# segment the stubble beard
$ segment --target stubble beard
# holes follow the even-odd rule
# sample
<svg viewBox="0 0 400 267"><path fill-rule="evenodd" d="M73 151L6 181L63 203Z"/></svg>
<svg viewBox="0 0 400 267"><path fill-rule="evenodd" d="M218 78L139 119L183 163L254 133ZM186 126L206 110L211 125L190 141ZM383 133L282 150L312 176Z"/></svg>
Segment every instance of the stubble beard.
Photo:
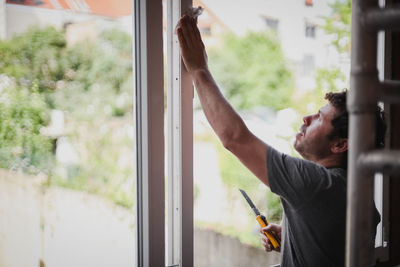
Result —
<svg viewBox="0 0 400 267"><path fill-rule="evenodd" d="M307 159L306 153L305 155L304 153L304 149L300 141L296 139L295 140L293 144L294 149L305 159Z"/></svg>

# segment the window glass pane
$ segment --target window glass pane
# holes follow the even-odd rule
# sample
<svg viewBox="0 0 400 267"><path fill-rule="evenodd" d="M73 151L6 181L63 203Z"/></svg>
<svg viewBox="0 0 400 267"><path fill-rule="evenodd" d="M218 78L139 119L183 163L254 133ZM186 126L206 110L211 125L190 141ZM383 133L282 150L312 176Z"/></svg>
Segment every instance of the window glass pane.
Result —
<svg viewBox="0 0 400 267"><path fill-rule="evenodd" d="M278 30L279 21L277 19L269 18L265 18L265 22L268 28L269 28L276 31L277 30Z"/></svg>
<svg viewBox="0 0 400 267"><path fill-rule="evenodd" d="M315 38L315 35L316 27L317 26L313 25L306 23L305 28L305 36L309 38Z"/></svg>
<svg viewBox="0 0 400 267"><path fill-rule="evenodd" d="M132 0L118 1L8 1L1 7L0 14L5 14L5 39L0 41L0 168L0 213L2 217L0 224L0 258L3 266L131 266L135 265L134 230L134 144L132 66Z"/></svg>
<svg viewBox="0 0 400 267"><path fill-rule="evenodd" d="M378 210L380 214L382 214L383 208L383 191L384 193L383 186L383 175L380 173L376 173L375 175L374 190L374 199L376 207ZM383 234L382 223L383 217L381 217L381 220L377 227L377 230L375 242L375 247L379 247L383 246Z"/></svg>
<svg viewBox="0 0 400 267"><path fill-rule="evenodd" d="M316 34L316 27L321 26L326 22L320 17L331 16L332 12L326 1L291 2L287 1L248 1L244 4L239 1L203 1L193 3L206 9L197 21L201 31L210 28L211 35L202 35L207 50L209 66L223 94L242 117L250 130L267 143L279 150L290 155L298 156L292 146L293 139L301 124L303 116L315 112L326 103L322 96L328 91L340 91L348 85L348 74L345 70L349 68L349 56L347 52L343 53L331 42L332 36L322 30ZM252 211L238 189L244 189L259 209L271 223L281 223L282 209L279 198L275 195L240 163L234 156L223 147L210 127L195 95L194 124L194 199L195 237L195 266L218 266L238 264L246 261L246 265L267 266L279 262L279 255L262 250L259 235L259 226ZM230 251L229 264L223 254L226 250ZM305 21L312 22L305 33ZM311 47L309 37L313 38Z"/></svg>

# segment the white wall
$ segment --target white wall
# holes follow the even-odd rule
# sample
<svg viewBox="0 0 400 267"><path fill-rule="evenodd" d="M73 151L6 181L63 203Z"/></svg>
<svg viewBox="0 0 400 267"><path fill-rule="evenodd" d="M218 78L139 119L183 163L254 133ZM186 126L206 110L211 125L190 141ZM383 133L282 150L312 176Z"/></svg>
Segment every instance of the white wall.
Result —
<svg viewBox="0 0 400 267"><path fill-rule="evenodd" d="M196 229L194 238L195 242L195 247L194 251L195 253L194 266L199 267L223 267L227 266L232 267L242 267L249 266L253 267L270 266L279 263L280 254L275 252L268 253L261 249L240 243L237 239L222 235L211 230L200 229Z"/></svg>
<svg viewBox="0 0 400 267"><path fill-rule="evenodd" d="M303 63L305 56L310 55L314 58L314 63L315 69L336 66L340 67L345 73L349 72L349 62L343 62L335 48L331 44L331 37L326 35L322 27L325 23L323 17L327 17L331 14L331 10L327 3L331 2L327 0L319 1L313 1L314 5L309 7L304 4L305 1L291 0L285 0L281 1L266 1L262 9L261 13L275 18L279 20L279 27L278 31L281 41L283 51L285 55L295 67L295 73L297 80L297 85L300 90L312 89L315 85L314 78L315 72L305 76L302 72L304 66ZM314 24L316 27L315 38L306 37L305 32L305 27L306 23Z"/></svg>
<svg viewBox="0 0 400 267"><path fill-rule="evenodd" d="M60 188L39 186L40 178L20 174L0 169L0 267L11 267L15 266L28 267L37 267L41 259L46 267L85 267L89 266L106 267L134 266L135 262L134 218L133 211L121 208L106 200L86 193Z"/></svg>
<svg viewBox="0 0 400 267"><path fill-rule="evenodd" d="M6 38L6 14L5 10L6 4L6 0L0 0L0 40Z"/></svg>
<svg viewBox="0 0 400 267"><path fill-rule="evenodd" d="M25 267L38 267L41 259L46 267L86 267L90 266L103 267L120 267L135 266L134 214L132 210L122 208L102 198L82 192L61 188L40 186L42 179L38 177L28 176L5 170L0 169L0 267L20 266ZM195 267L210 267L229 266L233 267L254 266L269 266L279 262L279 253L267 253L261 249L240 243L238 239L224 236L211 230L195 229L194 236L195 248L194 255Z"/></svg>

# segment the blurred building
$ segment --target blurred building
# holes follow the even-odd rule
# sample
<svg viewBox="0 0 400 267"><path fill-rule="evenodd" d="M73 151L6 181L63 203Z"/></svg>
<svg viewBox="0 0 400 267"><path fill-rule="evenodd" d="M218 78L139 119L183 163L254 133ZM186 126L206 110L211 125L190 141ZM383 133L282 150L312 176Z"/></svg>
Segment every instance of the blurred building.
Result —
<svg viewBox="0 0 400 267"><path fill-rule="evenodd" d="M0 40L6 38L6 25L5 8L5 2L6 1L2 0L0 2Z"/></svg>
<svg viewBox="0 0 400 267"><path fill-rule="evenodd" d="M194 0L194 5L204 7L204 12L199 18L199 24L206 46L218 45L218 34L230 31L240 36L249 31L260 31L271 30L276 31L280 39L283 52L295 77L297 87L300 91L313 89L315 85L315 72L317 68L324 68L332 66L339 67L347 75L350 71L350 65L349 58L338 53L335 47L331 45L331 36L326 35L322 27L325 22L324 17L331 15L330 0L317 1L309 0L248 0L244 3L240 0ZM345 86L348 84L338 85Z"/></svg>
<svg viewBox="0 0 400 267"><path fill-rule="evenodd" d="M120 0L116 1L110 0L6 0L4 11L4 19L5 37L10 38L15 35L24 32L30 27L35 26L42 27L51 25L59 29L66 28L66 37L69 44L76 43L83 39L94 39L98 33L106 29L113 28L117 28L128 33L132 33L132 0Z"/></svg>

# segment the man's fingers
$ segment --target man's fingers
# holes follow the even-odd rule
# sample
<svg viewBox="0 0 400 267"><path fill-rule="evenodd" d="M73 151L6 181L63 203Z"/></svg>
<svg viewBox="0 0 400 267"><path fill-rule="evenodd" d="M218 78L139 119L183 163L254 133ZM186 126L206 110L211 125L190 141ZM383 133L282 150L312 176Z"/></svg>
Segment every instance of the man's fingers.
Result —
<svg viewBox="0 0 400 267"><path fill-rule="evenodd" d="M191 25L192 31L194 35L194 37L198 40L196 41L201 41L201 35L197 25L197 18L192 18L191 21Z"/></svg>
<svg viewBox="0 0 400 267"><path fill-rule="evenodd" d="M262 239L262 245L267 252L271 252L273 249L274 251L274 249L273 245L268 241L270 240L266 240Z"/></svg>
<svg viewBox="0 0 400 267"><path fill-rule="evenodd" d="M269 240L262 239L262 244L265 250L269 252L272 251L273 247L272 249L272 245L267 241Z"/></svg>
<svg viewBox="0 0 400 267"><path fill-rule="evenodd" d="M188 46L199 47L199 45L204 48L204 46L202 42L200 32L197 26L196 19L190 17L186 15L180 19L179 25L182 30L184 37L185 35L186 42Z"/></svg>
<svg viewBox="0 0 400 267"><path fill-rule="evenodd" d="M202 41L200 32L197 26L197 18L193 18L188 16L189 15L185 15L183 16L182 16L178 23L177 28L177 29L180 28L181 30L182 35L184 36L185 42L187 46L192 47L204 48L204 45Z"/></svg>
<svg viewBox="0 0 400 267"><path fill-rule="evenodd" d="M179 27L178 26L177 31L178 39L181 47L183 48L187 48L188 46L187 42L186 41L183 33L181 28Z"/></svg>
<svg viewBox="0 0 400 267"><path fill-rule="evenodd" d="M280 239L281 235L281 230L282 230L281 226L274 224L269 224L269 225L260 229L261 240L264 247L267 252L269 252L273 250L278 251L280 251L280 247L279 247L275 249L269 239L265 235L266 232L276 234Z"/></svg>
<svg viewBox="0 0 400 267"><path fill-rule="evenodd" d="M187 45L187 46L191 47L193 44L192 38L194 38L190 35L193 35L191 26L190 25L186 20L183 20L182 23L179 28L181 29L182 33L183 37L184 35L185 42Z"/></svg>
<svg viewBox="0 0 400 267"><path fill-rule="evenodd" d="M180 19L178 23L178 25L182 25L184 23L188 21L189 17L185 14L186 15L183 15Z"/></svg>
<svg viewBox="0 0 400 267"><path fill-rule="evenodd" d="M260 236L262 240L268 240L268 239L263 232L260 232Z"/></svg>
<svg viewBox="0 0 400 267"><path fill-rule="evenodd" d="M270 224L267 226L262 228L261 231L264 232L272 232L279 233L279 236L281 231L281 226L274 224Z"/></svg>

